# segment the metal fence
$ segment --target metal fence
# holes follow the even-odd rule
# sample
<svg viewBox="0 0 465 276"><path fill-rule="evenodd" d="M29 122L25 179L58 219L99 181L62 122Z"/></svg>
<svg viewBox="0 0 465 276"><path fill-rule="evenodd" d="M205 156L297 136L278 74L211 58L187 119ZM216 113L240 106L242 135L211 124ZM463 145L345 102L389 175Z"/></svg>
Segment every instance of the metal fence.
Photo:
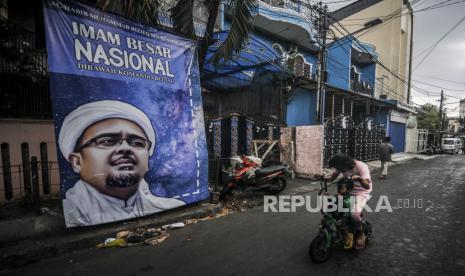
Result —
<svg viewBox="0 0 465 276"><path fill-rule="evenodd" d="M52 119L52 108L49 90L49 81L47 73L47 57L45 49L37 49L35 34L19 27L15 26L3 18L0 18L0 102L2 103L0 107L0 118L31 119Z"/></svg>
<svg viewBox="0 0 465 276"><path fill-rule="evenodd" d="M350 85L350 87L351 91L372 95L374 91L373 85L368 84L368 83L351 80Z"/></svg>
<svg viewBox="0 0 465 276"><path fill-rule="evenodd" d="M324 164L327 165L329 160L336 154L340 153L349 155L358 160L366 161L378 159L378 152L380 144L386 134L386 131L378 125L370 118L365 119L362 123L355 124L351 117L346 115L340 115L333 120L330 120L325 123L324 154Z"/></svg>
<svg viewBox="0 0 465 276"><path fill-rule="evenodd" d="M59 196L60 184L58 162L42 161L38 161L36 157L32 157L30 161L22 164L4 165L0 168L0 199L4 199L5 202L9 202L15 200L22 200L26 203L33 203L41 197L49 198Z"/></svg>
<svg viewBox="0 0 465 276"><path fill-rule="evenodd" d="M418 129L416 144L416 153L421 153L426 151L428 147L429 143L428 138L428 130L422 129Z"/></svg>
<svg viewBox="0 0 465 276"><path fill-rule="evenodd" d="M257 121L237 113L233 113L229 115L215 118L206 118L205 121L207 144L209 159L209 183L217 184L220 176L221 169L230 166L230 157L241 155L252 155L254 151L253 146L253 140L280 140L280 126L276 123ZM279 151L273 151L267 159L280 161Z"/></svg>

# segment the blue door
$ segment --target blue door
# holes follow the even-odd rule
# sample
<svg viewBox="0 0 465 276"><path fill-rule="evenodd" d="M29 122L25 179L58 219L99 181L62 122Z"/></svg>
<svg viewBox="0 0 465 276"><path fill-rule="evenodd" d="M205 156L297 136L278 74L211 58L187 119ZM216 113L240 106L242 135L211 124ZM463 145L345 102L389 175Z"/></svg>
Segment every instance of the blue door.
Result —
<svg viewBox="0 0 465 276"><path fill-rule="evenodd" d="M388 131L391 138L391 144L394 146L394 150L397 154L397 152L404 152L405 150L405 134L406 126L405 124L391 121L389 121L389 129Z"/></svg>

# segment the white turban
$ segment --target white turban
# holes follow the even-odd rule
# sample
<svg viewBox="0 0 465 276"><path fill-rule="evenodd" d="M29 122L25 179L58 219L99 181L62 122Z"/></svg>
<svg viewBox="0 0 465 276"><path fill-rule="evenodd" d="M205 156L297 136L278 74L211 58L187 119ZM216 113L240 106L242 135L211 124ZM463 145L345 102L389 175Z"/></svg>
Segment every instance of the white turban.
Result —
<svg viewBox="0 0 465 276"><path fill-rule="evenodd" d="M70 154L74 152L77 141L88 127L99 121L111 118L119 118L131 121L137 124L145 133L151 144L149 151L150 157L153 153L155 145L155 132L150 120L144 112L137 108L129 104L119 101L107 100L88 103L80 106L67 115L63 122L59 135L59 147L64 157L68 160Z"/></svg>

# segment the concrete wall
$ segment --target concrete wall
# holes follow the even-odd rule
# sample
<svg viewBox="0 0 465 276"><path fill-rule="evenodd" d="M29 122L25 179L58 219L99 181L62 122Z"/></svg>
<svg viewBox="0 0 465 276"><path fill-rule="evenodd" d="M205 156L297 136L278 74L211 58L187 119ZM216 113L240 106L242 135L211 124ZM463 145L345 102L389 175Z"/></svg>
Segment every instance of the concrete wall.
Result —
<svg viewBox="0 0 465 276"><path fill-rule="evenodd" d="M418 130L415 128L407 128L406 131L406 146L405 151L409 153L417 153L417 146L418 134Z"/></svg>
<svg viewBox="0 0 465 276"><path fill-rule="evenodd" d="M323 141L324 133L323 126L318 125L316 126L311 126L289 127L283 128L281 133L281 142L284 154L283 161L290 165L294 170L297 176L302 177L310 177L316 174L321 174L323 166Z"/></svg>
<svg viewBox="0 0 465 276"><path fill-rule="evenodd" d="M376 47L376 51L379 55L379 59L390 71L395 72L404 79L408 79L408 67L410 51L410 37L412 33L412 28L410 19L411 15L403 0L385 0L341 20L340 22L349 32L353 32L363 28L363 24L371 18L377 17L383 18L391 14L402 10L402 16L397 16L392 19L382 23L365 32L357 35L358 39L363 42L370 43ZM376 73L376 79L384 78L385 87L384 92L392 99L397 99L406 103L407 91L407 86L401 81L377 64ZM336 24L332 28L338 37L346 36L345 32L340 33L341 27ZM376 95L382 94L381 86L376 84Z"/></svg>
<svg viewBox="0 0 465 276"><path fill-rule="evenodd" d="M47 149L48 162L52 162L48 169L50 176L51 194L57 195L59 191L59 173L57 161L57 155L53 121L36 121L14 120L0 120L0 144L8 144L10 158L12 182L13 184L13 199L20 199L24 194L24 186L22 161L22 153L21 149L23 143L27 143L29 150L29 157L36 156L39 162L41 160L40 143L46 143ZM5 194L3 163L0 172L0 203L6 202ZM39 188L41 195L43 195L41 172L39 168Z"/></svg>

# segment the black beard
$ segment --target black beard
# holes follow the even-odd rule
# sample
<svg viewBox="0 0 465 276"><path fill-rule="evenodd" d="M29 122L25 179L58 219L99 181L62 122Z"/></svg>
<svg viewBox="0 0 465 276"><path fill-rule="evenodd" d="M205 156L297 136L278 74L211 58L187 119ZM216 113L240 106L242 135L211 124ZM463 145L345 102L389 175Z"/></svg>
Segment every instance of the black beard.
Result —
<svg viewBox="0 0 465 276"><path fill-rule="evenodd" d="M140 176L138 174L134 173L130 173L126 174L121 174L119 175L111 174L107 177L106 181L106 185L110 187L118 188L122 188L131 187L137 185L140 180Z"/></svg>

